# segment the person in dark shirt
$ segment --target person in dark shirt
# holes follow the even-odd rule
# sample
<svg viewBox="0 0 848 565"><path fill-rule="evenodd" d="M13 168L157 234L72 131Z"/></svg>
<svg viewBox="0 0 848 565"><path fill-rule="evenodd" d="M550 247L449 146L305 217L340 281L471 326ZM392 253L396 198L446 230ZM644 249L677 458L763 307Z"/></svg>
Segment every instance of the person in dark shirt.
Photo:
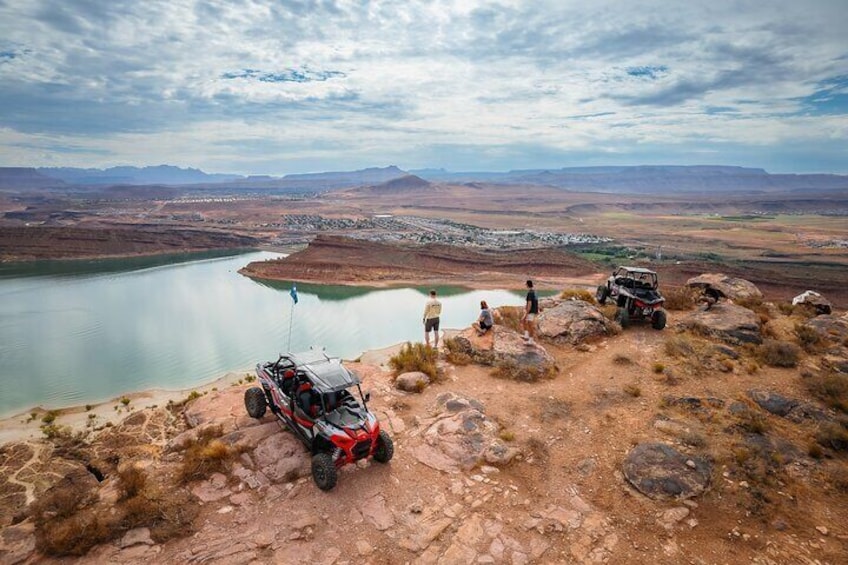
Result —
<svg viewBox="0 0 848 565"><path fill-rule="evenodd" d="M535 336L535 319L539 311L538 300L534 288L532 280L526 280L526 287L529 289L526 296L525 309L522 319L522 324L524 328L524 340L526 345L533 345Z"/></svg>

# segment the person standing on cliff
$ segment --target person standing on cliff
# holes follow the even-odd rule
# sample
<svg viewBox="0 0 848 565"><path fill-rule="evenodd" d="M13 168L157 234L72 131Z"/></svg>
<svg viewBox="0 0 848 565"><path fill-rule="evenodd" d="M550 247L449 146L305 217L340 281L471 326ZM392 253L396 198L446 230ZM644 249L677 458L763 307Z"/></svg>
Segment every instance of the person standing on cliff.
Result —
<svg viewBox="0 0 848 565"><path fill-rule="evenodd" d="M423 320L425 331L425 344L430 347L430 338L429 333L433 330L434 336L434 347L438 349L439 339L439 325L442 306L441 302L436 297L436 290L432 289L429 293L429 298L425 305Z"/></svg>
<svg viewBox="0 0 848 565"><path fill-rule="evenodd" d="M524 314L522 318L522 324L524 328L524 340L526 345L533 345L535 336L535 319L539 310L538 301L532 280L526 280L526 286L528 290L526 297Z"/></svg>

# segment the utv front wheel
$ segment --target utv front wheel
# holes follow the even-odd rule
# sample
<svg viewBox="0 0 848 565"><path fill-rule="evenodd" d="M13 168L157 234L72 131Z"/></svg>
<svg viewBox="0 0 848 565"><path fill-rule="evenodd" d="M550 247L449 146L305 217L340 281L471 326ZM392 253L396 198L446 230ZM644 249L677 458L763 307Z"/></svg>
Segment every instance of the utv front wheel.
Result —
<svg viewBox="0 0 848 565"><path fill-rule="evenodd" d="M244 400L246 409L250 417L257 419L262 418L265 414L267 406L266 396L262 388L256 387L251 387L245 391Z"/></svg>
<svg viewBox="0 0 848 565"><path fill-rule="evenodd" d="M386 431L381 430L377 440L377 445L373 457L378 463L386 463L392 459L394 450L393 445L393 441Z"/></svg>
<svg viewBox="0 0 848 565"><path fill-rule="evenodd" d="M651 323L652 321L652 327L657 330L662 330L666 325L667 317L665 311L659 310L653 313Z"/></svg>
<svg viewBox="0 0 848 565"><path fill-rule="evenodd" d="M609 295L609 288L605 285L601 285L597 287L596 295L596 299L599 304L604 305Z"/></svg>
<svg viewBox="0 0 848 565"><path fill-rule="evenodd" d="M629 314L626 308L620 307L616 310L614 317L614 321L620 325L622 329L626 329L629 326L630 320Z"/></svg>
<svg viewBox="0 0 848 565"><path fill-rule="evenodd" d="M328 491L335 487L337 480L337 470L333 461L332 456L328 453L320 453L312 457L312 475L315 483L321 490Z"/></svg>

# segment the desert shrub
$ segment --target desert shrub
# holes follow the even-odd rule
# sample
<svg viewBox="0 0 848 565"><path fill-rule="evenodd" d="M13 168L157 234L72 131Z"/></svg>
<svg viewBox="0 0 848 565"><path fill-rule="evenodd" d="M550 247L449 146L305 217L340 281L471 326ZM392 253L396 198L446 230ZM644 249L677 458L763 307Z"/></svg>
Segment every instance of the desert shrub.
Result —
<svg viewBox="0 0 848 565"><path fill-rule="evenodd" d="M633 360L628 356L620 353L616 353L613 358L613 363L617 365L626 366L634 364Z"/></svg>
<svg viewBox="0 0 848 565"><path fill-rule="evenodd" d="M585 301L591 304L595 304L596 302L594 295L590 292L584 289L566 289L560 294L560 298L568 300L572 299Z"/></svg>
<svg viewBox="0 0 848 565"><path fill-rule="evenodd" d="M837 410L848 413L848 376L839 374L835 372L826 372L816 375L810 376L804 380L806 386L809 392L828 406Z"/></svg>
<svg viewBox="0 0 848 565"><path fill-rule="evenodd" d="M473 360L470 355L463 350L456 338L449 338L444 340L444 343L446 351L445 357L447 361L455 365L469 365Z"/></svg>
<svg viewBox="0 0 848 565"><path fill-rule="evenodd" d="M203 395L197 391L193 390L188 395L184 402L189 402L196 399L201 397Z"/></svg>
<svg viewBox="0 0 848 565"><path fill-rule="evenodd" d="M100 513L92 510L85 510L65 519L51 520L40 527L36 526L36 549L47 555L56 556L83 556L94 546L109 541L116 536L116 524L107 517Z"/></svg>
<svg viewBox="0 0 848 565"><path fill-rule="evenodd" d="M823 341L821 334L812 327L802 324L795 324L794 331L800 345L806 352L816 352Z"/></svg>
<svg viewBox="0 0 848 565"><path fill-rule="evenodd" d="M518 332L523 331L521 324L521 319L524 312L524 308L517 306L500 306L495 311L495 321L500 324L513 330Z"/></svg>
<svg viewBox="0 0 848 565"><path fill-rule="evenodd" d="M848 470L843 466L838 466L830 469L827 478L831 485L838 491L844 493L848 493Z"/></svg>
<svg viewBox="0 0 848 565"><path fill-rule="evenodd" d="M151 538L158 543L162 543L172 538L187 535L193 531L193 521L198 514L199 510L196 499L191 495L181 490L171 491L164 495L158 490L148 487L137 495L123 502L120 509L124 512L121 522L122 529L130 529L138 527L149 527L151 534Z"/></svg>
<svg viewBox="0 0 848 565"><path fill-rule="evenodd" d="M183 483L204 479L216 472L225 472L236 455L236 450L218 439L197 438L199 439L189 444L184 453L182 465L179 472L179 480Z"/></svg>
<svg viewBox="0 0 848 565"><path fill-rule="evenodd" d="M641 389L638 385L633 383L629 383L623 387L624 392L632 397L637 398L635 397L640 397L642 393Z"/></svg>
<svg viewBox="0 0 848 565"><path fill-rule="evenodd" d="M134 465L129 465L117 471L118 481L119 501L135 497L145 490L148 480L147 474L140 468Z"/></svg>
<svg viewBox="0 0 848 565"><path fill-rule="evenodd" d="M617 308L616 304L608 303L604 305L599 307L599 309L606 318L611 321L615 319L615 315Z"/></svg>
<svg viewBox="0 0 848 565"><path fill-rule="evenodd" d="M686 286L680 287L665 287L662 291L663 297L665 298L664 307L669 310L691 310L697 303L697 299L699 294L697 290Z"/></svg>
<svg viewBox="0 0 848 565"><path fill-rule="evenodd" d="M541 367L522 365L510 361L501 363L495 367L491 374L495 377L524 382L536 382L540 380L553 378L556 372L556 368L551 366Z"/></svg>
<svg viewBox="0 0 848 565"><path fill-rule="evenodd" d="M504 429L499 432L499 438L504 441L509 442L514 441L515 439L515 433L510 430L508 430Z"/></svg>
<svg viewBox="0 0 848 565"><path fill-rule="evenodd" d="M780 301L776 304L777 308L783 315L790 316L794 313L795 307L791 302Z"/></svg>
<svg viewBox="0 0 848 565"><path fill-rule="evenodd" d="M816 459L821 459L824 455L822 448L819 444L815 442L811 442L808 446L808 454L811 458Z"/></svg>
<svg viewBox="0 0 848 565"><path fill-rule="evenodd" d="M438 372L436 363L438 356L437 350L419 342L414 344L407 342L398 353L389 359L389 363L396 375L406 372L420 371L428 375L432 381L437 380Z"/></svg>
<svg viewBox="0 0 848 565"><path fill-rule="evenodd" d="M613 364L625 366L628 365L632 365L633 363L632 359L624 354L618 353L613 356Z"/></svg>
<svg viewBox="0 0 848 565"><path fill-rule="evenodd" d="M50 556L83 555L93 546L112 539L114 525L91 508L98 499L91 477L84 471L77 471L67 475L33 502L30 513L33 519L35 529L36 549Z"/></svg>
<svg viewBox="0 0 848 565"><path fill-rule="evenodd" d="M842 424L833 422L828 422L821 426L816 435L816 441L821 445L836 451L848 451L848 431L845 427L844 422Z"/></svg>
<svg viewBox="0 0 848 565"><path fill-rule="evenodd" d="M664 344L665 351L669 356L686 358L694 355L696 351L695 343L689 335L685 334L678 334L667 339Z"/></svg>
<svg viewBox="0 0 848 565"><path fill-rule="evenodd" d="M131 399L125 396L122 396L119 401L123 406L127 406L130 404L131 400Z"/></svg>
<svg viewBox="0 0 848 565"><path fill-rule="evenodd" d="M680 437L681 441L685 444L692 447L698 448L702 448L706 447L707 443L706 438L702 435L696 432L687 432Z"/></svg>
<svg viewBox="0 0 848 565"><path fill-rule="evenodd" d="M541 421L546 422L565 419L572 413L572 407L570 403L561 399L554 397L545 397L539 399L540 409L540 413L539 417Z"/></svg>
<svg viewBox="0 0 848 565"><path fill-rule="evenodd" d="M765 416L759 412L752 410L746 410L736 415L737 420L737 424L739 428L746 432L761 435L770 429L769 423Z"/></svg>
<svg viewBox="0 0 848 565"><path fill-rule="evenodd" d="M756 349L756 356L764 364L774 367L796 367L800 358L800 348L793 343L768 339Z"/></svg>
<svg viewBox="0 0 848 565"><path fill-rule="evenodd" d="M548 460L550 452L548 446L540 439L534 436L529 438L526 442L527 452L531 458L539 460L544 463Z"/></svg>
<svg viewBox="0 0 848 565"><path fill-rule="evenodd" d="M738 305L753 311L759 315L761 323L765 323L771 319L771 313L766 303L760 297L749 297L745 298L740 298L733 301Z"/></svg>
<svg viewBox="0 0 848 565"><path fill-rule="evenodd" d="M663 363L659 362L655 362L652 367L653 372L659 374L663 373L666 368L666 367Z"/></svg>
<svg viewBox="0 0 848 565"><path fill-rule="evenodd" d="M49 425L53 423L56 419L58 415L57 411L52 410L43 415L41 420L44 424Z"/></svg>

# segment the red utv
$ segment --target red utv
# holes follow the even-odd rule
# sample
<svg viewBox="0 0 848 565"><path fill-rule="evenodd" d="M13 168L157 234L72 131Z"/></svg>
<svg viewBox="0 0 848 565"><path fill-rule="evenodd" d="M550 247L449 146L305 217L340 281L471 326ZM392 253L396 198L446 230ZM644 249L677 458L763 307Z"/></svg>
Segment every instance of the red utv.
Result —
<svg viewBox="0 0 848 565"><path fill-rule="evenodd" d="M345 367L339 359L327 356L323 351L311 350L301 353L280 355L277 361L257 364L256 371L261 387L252 387L245 391L245 404L248 414L254 418L263 418L267 407L302 441L312 454L312 475L317 486L323 490L331 490L337 482L337 470L343 465L370 457L380 463L386 463L393 457L393 443L387 432L381 429L376 417L366 408L371 395L362 393L359 378ZM358 395L351 394L354 388Z"/></svg>

